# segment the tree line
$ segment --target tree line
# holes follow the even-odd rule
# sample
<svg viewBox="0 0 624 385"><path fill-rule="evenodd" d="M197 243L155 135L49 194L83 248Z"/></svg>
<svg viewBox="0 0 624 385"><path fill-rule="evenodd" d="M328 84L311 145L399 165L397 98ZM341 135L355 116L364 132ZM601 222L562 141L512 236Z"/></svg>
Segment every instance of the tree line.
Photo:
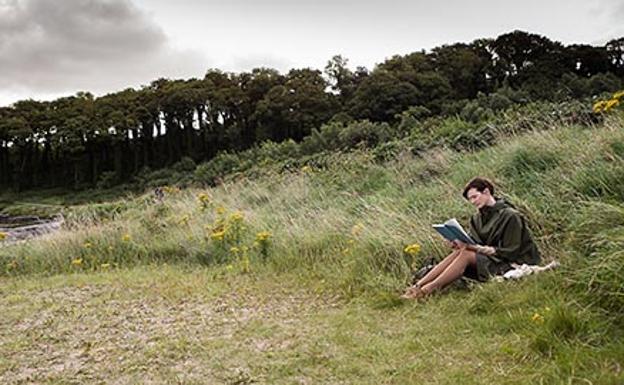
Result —
<svg viewBox="0 0 624 385"><path fill-rule="evenodd" d="M208 160L225 151L231 152L244 150L266 141L280 142L287 139L300 141L322 125L335 120L364 120L397 124L402 111L421 107L433 115L453 115L478 95L488 95L502 88L520 90L532 100L560 100L588 97L620 88L624 82L624 38L615 39L602 46L576 44L567 46L543 36L515 30L493 39L480 39L468 44L458 43L389 58L371 70L361 67L351 71L346 58L334 56L323 71L312 69L293 69L284 75L271 68L258 68L248 72L228 73L212 69L201 79L176 80L158 79L139 89L128 89L98 97L86 92L50 101L22 100L0 110L0 187L18 190L54 187L82 188L95 186L104 175L113 178L113 183L124 183L143 170L154 170L172 165L187 157L197 162Z"/></svg>

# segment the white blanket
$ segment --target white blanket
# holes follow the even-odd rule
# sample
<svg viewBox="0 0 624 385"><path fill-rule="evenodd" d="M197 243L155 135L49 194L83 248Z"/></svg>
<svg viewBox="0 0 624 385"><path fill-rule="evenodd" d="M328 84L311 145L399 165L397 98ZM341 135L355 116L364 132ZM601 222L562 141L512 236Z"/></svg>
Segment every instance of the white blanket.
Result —
<svg viewBox="0 0 624 385"><path fill-rule="evenodd" d="M514 268L508 271L501 276L494 277L498 281L514 279L519 279L532 274L553 269L561 265L558 261L553 261L548 264L544 266L521 264L523 265L513 264L510 265Z"/></svg>

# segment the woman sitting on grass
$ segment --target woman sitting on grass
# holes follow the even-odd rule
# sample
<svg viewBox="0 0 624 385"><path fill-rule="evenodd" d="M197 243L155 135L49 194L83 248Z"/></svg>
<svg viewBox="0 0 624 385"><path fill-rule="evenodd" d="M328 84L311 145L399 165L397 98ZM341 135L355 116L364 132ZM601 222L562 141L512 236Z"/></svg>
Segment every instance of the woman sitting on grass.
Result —
<svg viewBox="0 0 624 385"><path fill-rule="evenodd" d="M469 234L478 245L468 245L459 241L447 242L455 250L445 258L428 273L414 285L408 288L402 297L410 299L422 298L464 276L484 282L488 280L490 276L503 274L512 269L511 263L532 265L540 263L540 254L523 217L515 208L505 201L494 196L494 185L488 180L477 176L467 184L463 191L463 197L469 201L477 210L470 220Z"/></svg>

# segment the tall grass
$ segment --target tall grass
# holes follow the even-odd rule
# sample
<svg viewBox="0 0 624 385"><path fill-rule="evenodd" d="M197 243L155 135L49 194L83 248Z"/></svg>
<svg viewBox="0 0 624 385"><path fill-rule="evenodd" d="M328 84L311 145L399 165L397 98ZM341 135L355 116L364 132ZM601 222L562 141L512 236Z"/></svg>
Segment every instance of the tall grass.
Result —
<svg viewBox="0 0 624 385"><path fill-rule="evenodd" d="M623 260L615 245L620 245L622 224L616 221L600 227L604 206L618 212L624 199L624 167L622 155L624 132L622 120L613 118L600 127L559 126L555 129L508 137L498 145L474 152L458 152L440 147L418 156L406 152L391 160L378 162L370 151L334 154L324 168L307 167L253 179L244 178L207 189L167 189L163 202L153 199L150 194L103 204L75 206L67 210L68 227L59 233L28 242L0 248L0 274L8 276L31 274L51 274L112 269L140 264L166 263L201 264L222 263L244 272L262 264L278 271L297 270L332 283L346 295L355 295L364 291L389 292L400 289L408 279L410 271L428 256L440 258L447 252L438 236L431 231L430 224L454 217L465 223L473 210L461 197L460 192L465 182L477 174L492 178L500 188L500 192L526 215L546 260L559 259L571 269L592 254L605 256L598 264L586 263L575 279L580 283L608 264L612 275L621 273L615 266ZM605 300L609 309L620 303L621 292L594 278L588 290ZM404 246L413 243L422 245L421 253L414 257L403 252ZM611 275L597 274L612 284ZM267 236L259 240L257 234L268 231Z"/></svg>

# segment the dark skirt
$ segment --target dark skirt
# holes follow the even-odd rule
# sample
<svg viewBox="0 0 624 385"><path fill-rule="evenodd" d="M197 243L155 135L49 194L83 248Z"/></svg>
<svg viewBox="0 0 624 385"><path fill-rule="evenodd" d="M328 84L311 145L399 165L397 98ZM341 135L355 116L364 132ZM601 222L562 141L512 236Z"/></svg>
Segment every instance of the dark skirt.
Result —
<svg viewBox="0 0 624 385"><path fill-rule="evenodd" d="M512 269L510 263L498 261L485 255L477 253L476 256L476 266L469 265L464 272L465 277L483 282L488 281L492 276L501 275Z"/></svg>

